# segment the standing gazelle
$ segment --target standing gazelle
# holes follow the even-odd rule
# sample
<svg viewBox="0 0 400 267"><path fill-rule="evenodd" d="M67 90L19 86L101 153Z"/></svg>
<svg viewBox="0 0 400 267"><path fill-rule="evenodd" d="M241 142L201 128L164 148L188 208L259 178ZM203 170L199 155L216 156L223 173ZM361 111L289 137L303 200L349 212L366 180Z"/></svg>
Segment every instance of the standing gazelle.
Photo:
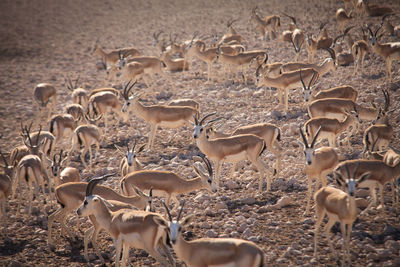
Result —
<svg viewBox="0 0 400 267"><path fill-rule="evenodd" d="M307 204L305 214L309 213L311 197L312 195L312 182L313 178L316 178L318 183L314 186L316 190L321 183L324 188L327 184L326 177L336 166L339 162L339 158L335 148L329 147L323 147L315 149L316 138L317 138L321 128L319 129L309 145L309 143L302 130L300 126L299 129L302 139L302 144L305 157L305 167L304 169L308 179Z"/></svg>
<svg viewBox="0 0 400 267"><path fill-rule="evenodd" d="M218 188L219 182L221 166L224 161L235 163L248 158L256 167L260 173L259 184L259 191L262 191L264 177L264 173L267 168L265 164L260 157L262 153L266 148L265 140L253 134L244 134L221 138L212 139L208 139L207 132L212 124L211 123L221 118L213 119L203 126L204 120L216 113L212 113L205 116L201 119L198 117L194 117L195 121L193 135L199 148L205 155L216 163L216 183ZM267 191L269 191L271 187L271 179L270 175L267 179Z"/></svg>
<svg viewBox="0 0 400 267"><path fill-rule="evenodd" d="M136 82L131 85L128 83L125 87L123 92L123 96L125 101L122 108L122 112L125 113L130 109L135 113L135 115L144 120L151 125L151 129L147 146L147 149L151 149L154 143L154 139L158 126L170 128L178 128L184 125L189 125L193 118L198 112L195 108L187 106L170 106L161 104L157 105L145 106L141 103L139 101L140 94L137 93L132 96L129 96L131 90Z"/></svg>
<svg viewBox="0 0 400 267"><path fill-rule="evenodd" d="M177 220L173 220L170 212L164 201L163 203L168 215L169 221L166 221L157 217L154 218L155 222L162 227L167 228L168 233L172 243L172 246L179 260L183 260L188 267L207 266L238 266L255 267L264 266L265 259L265 255L261 248L254 243L253 242L234 238L202 238L190 241L186 241L183 237L182 232L183 232L182 227L190 223L193 218L193 215L189 215L181 220L184 202L182 205L177 216Z"/></svg>
<svg viewBox="0 0 400 267"><path fill-rule="evenodd" d="M323 187L315 193L314 198L316 205L316 214L317 220L315 224L314 243L314 257L317 258L318 232L321 224L326 214L328 215L328 222L325 227L325 234L328 238L329 245L332 252L335 252L330 235L330 230L336 222L340 222L343 241L343 255L342 266L344 266L346 260L350 262L350 235L352 230L352 226L357 216L357 208L354 195L358 186L369 177L370 173L363 173L357 181L356 177L357 166L353 172L353 176L350 176L350 172L348 168L346 168L347 174L347 179L345 180L340 172L334 172L338 184L344 187L346 191L331 187Z"/></svg>
<svg viewBox="0 0 400 267"><path fill-rule="evenodd" d="M103 177L92 179L88 184L85 199L77 211L78 215L87 216L94 216L99 225L111 235L116 250L115 257L115 266L119 267L121 251L123 250L122 262L122 266L125 266L129 253L130 247L143 249L158 261L164 265L168 264L167 259L160 252L167 256L173 266L175 264L166 243L167 234L164 228L167 223L159 214L145 211L138 211L130 209L122 209L114 212L108 207L112 204L105 199L98 195L93 194L96 184L103 180Z"/></svg>
<svg viewBox="0 0 400 267"><path fill-rule="evenodd" d="M56 108L57 94L56 90L54 86L48 83L39 83L34 89L34 94L33 92L34 99L39 105L40 113L42 113L42 110L45 109L47 110L47 105L50 100L52 102L52 106L46 113L45 117L48 119L53 111L55 111ZM40 115L36 117L39 119L44 114L38 114Z"/></svg>

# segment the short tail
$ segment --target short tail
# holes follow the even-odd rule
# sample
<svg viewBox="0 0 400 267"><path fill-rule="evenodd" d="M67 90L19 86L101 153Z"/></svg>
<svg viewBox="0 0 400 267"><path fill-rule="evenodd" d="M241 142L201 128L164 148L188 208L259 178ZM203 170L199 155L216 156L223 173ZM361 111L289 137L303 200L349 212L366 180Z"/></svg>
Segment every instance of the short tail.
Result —
<svg viewBox="0 0 400 267"><path fill-rule="evenodd" d="M53 120L51 120L50 123L50 128L49 129L50 133L52 133L53 135L54 131L54 125L55 121Z"/></svg>
<svg viewBox="0 0 400 267"><path fill-rule="evenodd" d="M80 138L80 133L76 133L78 134L75 136L77 136L77 140L79 144L80 149L81 148L83 143L81 137Z"/></svg>
<svg viewBox="0 0 400 267"><path fill-rule="evenodd" d="M276 139L278 139L276 140L280 142L281 140L281 131L278 127L277 129L277 133L278 131L277 135Z"/></svg>

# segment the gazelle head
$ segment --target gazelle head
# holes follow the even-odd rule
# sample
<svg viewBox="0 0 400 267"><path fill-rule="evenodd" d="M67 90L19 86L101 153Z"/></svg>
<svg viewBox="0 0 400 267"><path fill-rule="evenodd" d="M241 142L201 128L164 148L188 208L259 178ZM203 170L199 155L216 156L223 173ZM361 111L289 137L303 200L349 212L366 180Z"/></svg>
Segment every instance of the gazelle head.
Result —
<svg viewBox="0 0 400 267"><path fill-rule="evenodd" d="M336 70L338 65L336 61L336 55L335 51L331 48L330 47L328 48L324 48L324 50L325 50L330 54L331 58L329 58L323 62L326 64L331 64L332 66L328 68L331 69Z"/></svg>
<svg viewBox="0 0 400 267"><path fill-rule="evenodd" d="M213 192L217 192L217 187L213 179L213 172L211 163L207 157L203 155L201 157L206 166L207 170L207 172L204 168L202 164L194 164L193 167L195 171L199 176L201 179L204 186L208 191Z"/></svg>
<svg viewBox="0 0 400 267"><path fill-rule="evenodd" d="M394 109L390 110L389 111L390 103L390 97L388 91L382 89L383 94L385 99L384 107L382 109L380 106L376 119L371 123L374 124L384 124L388 123L388 114L395 110Z"/></svg>
<svg viewBox="0 0 400 267"><path fill-rule="evenodd" d="M154 32L153 35L153 46L156 46L159 42L160 44L159 36L164 32L161 30L157 32Z"/></svg>
<svg viewBox="0 0 400 267"><path fill-rule="evenodd" d="M260 63L256 70L256 81L257 87L263 78L264 80L264 77L262 73L261 72L263 65L267 63L268 57L266 54L263 61L261 64Z"/></svg>
<svg viewBox="0 0 400 267"><path fill-rule="evenodd" d="M307 139L304 134L301 126L300 125L299 129L302 139L303 143L302 143L307 165L311 165L313 163L312 161L315 150L314 146L317 138L322 128L322 126L320 126L315 135L310 145L308 143Z"/></svg>
<svg viewBox="0 0 400 267"><path fill-rule="evenodd" d="M62 167L62 165L63 159L62 161L63 154L63 150L61 150L58 156L59 156L57 161L56 153L55 155L54 153L53 159L51 164L51 168L53 176L56 177L58 176Z"/></svg>
<svg viewBox="0 0 400 267"><path fill-rule="evenodd" d="M122 108L122 112L126 112L129 107L135 99L139 97L139 93L138 95L137 93L132 96L129 96L131 90L136 83L136 81L131 85L130 86L131 81L129 81L125 86L123 90L124 103Z"/></svg>
<svg viewBox="0 0 400 267"><path fill-rule="evenodd" d="M156 217L154 217L154 221L162 227L166 227L171 242L172 242L173 247L177 242L178 238L181 233L182 235L182 227L190 223L193 217L193 215L186 216L186 217L181 220L180 220L185 202L182 202L181 208L180 209L176 220L173 220L169 209L165 203L166 202L162 201L167 213L169 221L168 222L160 218Z"/></svg>
<svg viewBox="0 0 400 267"><path fill-rule="evenodd" d="M66 81L65 79L66 87L67 89L72 92L73 91L79 87L79 82L80 76L78 75L77 79L76 79L74 84L73 84L71 79L68 75L67 77Z"/></svg>
<svg viewBox="0 0 400 267"><path fill-rule="evenodd" d="M313 70L313 74L309 82L308 86L307 88L302 77L302 72L301 68L299 73L300 75L300 80L303 86L304 95L305 97L305 101L308 102L312 93L312 87L318 79L319 75L318 74L315 70ZM316 79L315 77L316 75Z"/></svg>
<svg viewBox="0 0 400 267"><path fill-rule="evenodd" d="M199 138L202 134L206 134L208 127L209 127L213 124L212 123L220 119L222 119L222 117L219 117L214 119L207 122L207 124L203 125L204 121L208 118L216 114L217 113L211 113L209 114L208 114L201 119L199 118L199 114L195 115L194 118L194 122L193 126L194 126L193 136L195 139Z"/></svg>
<svg viewBox="0 0 400 267"><path fill-rule="evenodd" d="M108 177L113 176L116 174L115 173L111 174L104 175L100 177L91 179L87 185L86 191L86 195L84 200L80 207L76 210L78 215L87 216L94 214L97 209L98 211L99 202L103 201L107 206L111 206L113 204L111 204L107 201L101 197L97 195L93 195L93 190L96 185L100 182L107 179Z"/></svg>
<svg viewBox="0 0 400 267"><path fill-rule="evenodd" d="M359 161L354 169L351 177L348 165L345 165L347 175L347 179L344 179L344 178L340 172L336 171L334 171L334 173L335 179L339 186L343 188L350 196L354 196L355 190L357 189L358 185L370 177L370 172L365 173L360 176L360 178L356 179L356 175L359 164Z"/></svg>
<svg viewBox="0 0 400 267"><path fill-rule="evenodd" d="M13 165L9 165L7 160L3 153L2 153L0 149L0 154L3 160L5 165L0 166L1 169L2 167L4 171L6 175L7 175L11 178L13 178L14 174L13 176L14 171L14 167Z"/></svg>
<svg viewBox="0 0 400 267"><path fill-rule="evenodd" d="M370 25L366 25L367 28L370 34L369 37L370 42L372 46L376 46L375 45L377 41L383 34L382 34L378 36L377 35L380 29L382 28L383 24L381 23L379 27L374 31L376 32L373 32L369 26Z"/></svg>
<svg viewBox="0 0 400 267"><path fill-rule="evenodd" d="M125 152L123 147L119 147L118 145L114 145L120 153L121 152L126 157L128 165L132 167L133 161L136 158L137 154L143 151L145 147L145 145L143 145L136 150L136 152L135 153L135 149L137 142L136 138L135 141L131 148L129 148L129 142L130 141L126 142L126 150Z"/></svg>

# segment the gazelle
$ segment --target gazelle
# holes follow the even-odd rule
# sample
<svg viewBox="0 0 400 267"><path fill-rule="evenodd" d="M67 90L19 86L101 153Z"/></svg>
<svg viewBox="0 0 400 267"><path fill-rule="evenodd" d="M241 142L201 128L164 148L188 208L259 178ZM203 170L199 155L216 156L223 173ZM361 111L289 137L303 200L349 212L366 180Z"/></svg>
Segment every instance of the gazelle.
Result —
<svg viewBox="0 0 400 267"><path fill-rule="evenodd" d="M88 96L89 98L98 93L107 92L109 92L115 94L116 96L120 96L120 91L117 89L110 87L106 87L104 88L99 88L93 89L89 92Z"/></svg>
<svg viewBox="0 0 400 267"><path fill-rule="evenodd" d="M358 10L359 9L361 9L363 13L364 13L368 16L372 17L376 17L383 16L387 14L393 13L395 11L391 8L386 6L382 6L374 4L369 4L367 0L359 0Z"/></svg>
<svg viewBox="0 0 400 267"><path fill-rule="evenodd" d="M383 24L383 28L386 33L391 36L400 37L400 25L394 26L393 26L389 20L385 20L385 18L391 15L395 15L392 13L391 14L387 14L382 17L382 21L381 23Z"/></svg>
<svg viewBox="0 0 400 267"><path fill-rule="evenodd" d="M168 70L173 72L186 71L189 69L189 66L184 58L175 58L177 59L172 58L170 53L165 51L163 51L160 57L160 58L165 64Z"/></svg>
<svg viewBox="0 0 400 267"><path fill-rule="evenodd" d="M355 63L354 74L356 74L361 64L361 73L363 73L364 59L369 50L367 42L363 40L359 40L355 42L352 47L352 53L354 57Z"/></svg>
<svg viewBox="0 0 400 267"><path fill-rule="evenodd" d="M70 104L65 107L65 112L66 114L70 114L74 119L76 121L82 121L83 118L85 113L83 107L79 104L77 104L73 103L75 104Z"/></svg>
<svg viewBox="0 0 400 267"><path fill-rule="evenodd" d="M399 60L400 60L400 42L392 42L380 44L378 40L377 34L382 27L382 23L376 30L374 33L369 26L367 28L370 34L370 43L372 47L372 50L379 55L385 60L386 64L386 78L388 82L391 82L392 78L391 69L392 61Z"/></svg>
<svg viewBox="0 0 400 267"><path fill-rule="evenodd" d="M71 148L66 159L68 166L72 155L73 150L80 149L83 145L83 151L81 151L80 157L81 161L86 168L92 169L92 165L94 160L94 158L92 162L92 145L95 145L96 148L95 153L95 158L99 154L100 146L100 142L102 138L102 131L95 125L95 121L100 120L101 116L92 119L87 115L85 114L86 119L88 122L88 124L84 124L79 126L74 130L72 140ZM89 150L89 167L85 161L85 155Z"/></svg>
<svg viewBox="0 0 400 267"><path fill-rule="evenodd" d="M171 48L167 49L167 42L164 38L160 40L160 35L164 32L161 30L157 32L154 32L153 35L153 46L156 46L160 52L166 51L164 50L170 51Z"/></svg>
<svg viewBox="0 0 400 267"><path fill-rule="evenodd" d="M137 141L135 138L135 141L131 148L129 148L129 141L127 141L126 146L126 152L125 149L116 145L114 145L119 152L124 156L121 160L119 167L121 174L122 178L127 175L127 174L135 171L139 171L143 169L143 167L139 160L137 158L137 154L138 154L144 150L145 146L144 144L135 151L136 143L137 145Z"/></svg>
<svg viewBox="0 0 400 267"><path fill-rule="evenodd" d="M29 131L31 130L32 122L29 127L27 129L30 134L30 137L33 142L34 143L38 143L40 149L43 154L43 156L48 156L51 158L53 155L55 147L55 136L51 133L47 131L42 131L41 129L38 131L33 132ZM25 148L17 152L21 154L16 157L20 159L24 156L23 155L29 154L29 149L29 148L25 146ZM25 139L24 143L29 141L28 137L24 131L22 125L21 126L22 131L21 133L21 137ZM41 158L42 162L43 163L45 168L47 169L48 165L47 164L47 160L44 160L44 158ZM12 152L12 156L11 158L15 159L15 157ZM26 154L22 151L24 151L28 152Z"/></svg>
<svg viewBox="0 0 400 267"><path fill-rule="evenodd" d="M11 198L14 199L16 194L17 188L24 179L28 183L29 196L29 214L33 213L32 212L32 205L34 194L34 190L36 195L38 195L38 187L41 187L43 195L45 192L45 184L44 179L48 179L47 173L42 164L42 160L47 160L47 157L40 151L40 147L44 141L43 139L40 144L38 141L34 143L31 138L29 130L26 126L24 129L29 142L24 140L25 144L29 149L31 154L24 156L19 162L16 168L16 172L12 187L12 194ZM19 198L17 210L17 214L19 214L21 204L22 200ZM40 137L40 129L38 135ZM34 189L32 189L33 185Z"/></svg>
<svg viewBox="0 0 400 267"><path fill-rule="evenodd" d="M193 167L198 176L199 177L187 180L182 178L178 175L170 171L148 170L137 171L128 174L121 180L120 185L121 190L125 195L129 196L133 194L133 189L135 186L144 191L153 189L153 196L165 197L167 205L169 205L171 199L176 203L175 207L179 207L179 200L175 197L179 194L192 192L201 189L206 189L211 192L216 192L217 188L212 178L213 177L213 173L211 164L207 158L203 158L207 169L207 172L200 163L198 165L194 164Z"/></svg>
<svg viewBox="0 0 400 267"><path fill-rule="evenodd" d="M53 157L53 159L51 167L52 173L55 179L54 186L54 188L62 184L70 182L79 182L81 179L79 172L79 170L73 167L67 167L63 168L63 151L62 149L58 155L58 161L56 156L56 153Z"/></svg>
<svg viewBox="0 0 400 267"><path fill-rule="evenodd" d="M143 249L158 261L165 265L169 263L166 259L160 252L158 248L161 248L170 261L172 265L176 265L166 244L167 234L163 226L159 226L160 222L166 224L168 223L159 214L150 212L126 209L122 209L114 212L108 207L112 204L102 197L95 193L96 184L104 178L91 179L86 189L86 195L83 202L77 210L78 215L87 216L94 216L99 225L111 235L116 250L115 257L115 266L118 267L120 263L119 258L123 247L122 266L125 266L129 253L130 247Z"/></svg>
<svg viewBox="0 0 400 267"><path fill-rule="evenodd" d="M3 229L7 228L6 227L6 209L8 198L11 193L12 185L11 183L11 179L8 175L4 173L0 173L0 217L2 221Z"/></svg>
<svg viewBox="0 0 400 267"><path fill-rule="evenodd" d="M261 64L256 71L257 82L257 86L261 86L276 87L278 90L278 98L280 103L282 103L282 91L286 92L285 93L285 111L288 112L288 98L289 90L297 88L302 86L300 78L300 71L302 75L302 79L306 82L308 82L311 87L316 82L319 77L319 75L314 69L310 68L303 69L284 73L280 74L277 78L269 78L264 75L260 75L259 71Z"/></svg>
<svg viewBox="0 0 400 267"><path fill-rule="evenodd" d="M16 167L21 159L25 156L30 154L29 148L25 145L22 145L15 147L11 150L10 155L10 159L11 165L8 166ZM9 176L12 177L14 176ZM24 136L23 138L25 138Z"/></svg>
<svg viewBox="0 0 400 267"><path fill-rule="evenodd" d="M281 159L282 149L278 142L281 141L281 132L280 128L273 124L267 123L259 123L257 124L253 124L239 127L229 134L225 134L221 132L216 131L212 126L209 127L208 134L210 139L217 138L223 138L236 135L245 134L253 134L259 137L264 139L266 146L274 155L276 159L275 168L278 175L281 168ZM235 170L235 166L233 166L231 174L233 174Z"/></svg>
<svg viewBox="0 0 400 267"><path fill-rule="evenodd" d="M219 41L218 45L227 44L233 42L235 42L241 44L243 41L243 37L239 34L237 32L233 27L233 23L237 21L239 19L229 19L227 23L228 32L222 36L220 41Z"/></svg>
<svg viewBox="0 0 400 267"><path fill-rule="evenodd" d="M377 204L377 197L375 192L375 188L378 187L378 194L380 195L382 212L384 212L384 187L386 183L391 182L392 198L394 204L395 198L395 179L400 176L400 165L397 161L397 165L388 165L385 161L379 160L373 160L357 159L355 160L349 160L342 162L336 167L336 171L343 173L347 167L355 173L356 177L360 175L365 172L369 172L370 176L361 183L360 182L360 187L368 187L372 198L371 202L366 209L363 210L363 214L364 213L369 210L372 206Z"/></svg>
<svg viewBox="0 0 400 267"><path fill-rule="evenodd" d="M321 117L335 118L339 120L344 120L348 113L356 110L361 120L374 120L377 116L379 112L379 108L373 106L371 107L364 107L354 102L353 100L336 98L327 98L325 99L320 99L312 102L308 107L308 113L310 118Z"/></svg>
<svg viewBox="0 0 400 267"><path fill-rule="evenodd" d="M186 225L190 223L194 216L190 215L181 220L181 218L184 202L180 209L176 220L173 220L167 205L163 202L163 203L168 215L169 221L165 221L164 219L154 218L155 222L163 228L167 228L168 234L171 240L172 246L179 260L183 260L188 267L203 266L244 266L249 267L264 266L265 259L265 255L261 248L254 243L253 242L240 239L230 238L202 238L190 241L186 241L183 237L183 232L182 228Z"/></svg>
<svg viewBox="0 0 400 267"><path fill-rule="evenodd" d="M242 160L247 159L252 162L260 173L259 184L259 192L263 191L262 190L264 177L264 173L267 168L265 164L260 157L266 146L265 141L261 138L252 134L242 134L223 138L209 139L207 135L207 131L213 122L221 118L213 119L203 126L203 124L207 118L215 114L216 113L211 113L200 119L197 115L195 118L194 130L193 135L199 149L210 159L215 161L216 165L216 180L217 188L219 185L220 171L223 161L235 163ZM267 191L269 191L271 187L271 177L267 177Z"/></svg>
<svg viewBox="0 0 400 267"><path fill-rule="evenodd" d="M297 27L296 22L296 18L287 14L283 13L281 13L285 16L291 19L292 22L289 25L289 29L282 32L280 39L280 40L284 42L288 42L291 43L292 41L292 36L293 32Z"/></svg>
<svg viewBox="0 0 400 267"><path fill-rule="evenodd" d="M344 186L346 191L331 187L324 187L320 189L315 193L314 198L316 205L316 214L317 220L315 224L314 243L314 258L318 257L317 249L318 243L318 232L321 224L326 214L328 215L328 222L325 227L325 234L328 238L329 245L332 252L335 252L330 235L330 230L336 222L340 222L343 241L343 254L342 267L348 260L350 265L350 237L352 229L352 226L357 217L357 208L354 195L357 188L362 187L361 184L371 175L368 173L363 173L360 178L356 181L356 170L353 171L352 177L348 168L347 169L347 178L346 181L341 173L335 172L336 180L338 184Z"/></svg>
<svg viewBox="0 0 400 267"><path fill-rule="evenodd" d="M134 94L133 96L129 96L131 90L135 84L134 82L131 86L129 82L124 89L123 94L124 99L124 103L122 108L122 112L126 113L129 109L133 111L135 115L144 120L151 125L151 129L147 146L147 149L151 149L153 147L155 134L158 126L170 128L178 128L184 125L189 125L193 118L198 112L197 110L191 107L185 106L177 106L157 105L145 106L139 102L140 94Z"/></svg>
<svg viewBox="0 0 400 267"><path fill-rule="evenodd" d="M352 21L352 12L349 13L351 14L347 14L345 10L343 8L339 8L336 12L335 16L336 18L337 24L338 22L340 31L344 31L346 25L351 19Z"/></svg>
<svg viewBox="0 0 400 267"><path fill-rule="evenodd" d="M300 134L302 138L302 142L300 142L303 147L303 151L305 156L305 165L304 170L306 174L308 179L307 202L305 214L309 213L311 199L312 193L312 181L314 178L318 181L315 185L315 189L316 191L320 184L324 187L327 185L326 177L336 166L339 162L339 157L335 148L329 147L314 148L316 141L322 127L320 127L312 140L310 144L304 134L300 126L299 128Z"/></svg>
<svg viewBox="0 0 400 267"><path fill-rule="evenodd" d="M291 41L295 50L295 57L294 61L298 61L298 58L300 54L301 50L302 47L305 39L305 35L303 31L302 30L297 28L293 31Z"/></svg>
<svg viewBox="0 0 400 267"><path fill-rule="evenodd" d="M252 9L252 10L250 19L256 23L257 25L256 27L257 31L261 33L263 41L264 40L271 39L271 40L276 38L276 33L278 29L280 26L280 17L276 15L268 16L264 18L262 18L256 13L257 7L256 7Z"/></svg>
<svg viewBox="0 0 400 267"><path fill-rule="evenodd" d="M128 118L128 114L121 112L123 106L119 100L118 96L110 92L106 91L102 92L92 95L89 99L88 108L89 114L93 114L97 116L104 116L104 123L105 121L104 130L104 136L106 136L108 125L108 120L107 116L110 111L112 111L119 115L119 123L121 119L125 122L129 122Z"/></svg>
<svg viewBox="0 0 400 267"><path fill-rule="evenodd" d="M52 116L52 117L49 124L49 129L50 133L54 135L56 137L55 142L56 144L60 142L63 138L66 135L70 136L73 132L77 126L78 121L71 115L66 113L67 114L59 114ZM70 137L66 139L70 140Z"/></svg>
<svg viewBox="0 0 400 267"><path fill-rule="evenodd" d="M60 205L60 207L48 217L48 244L52 244L52 227L55 221L59 221L61 224L61 232L64 236L66 232L70 237L75 237L66 225L66 220L68 215L76 210L85 198L85 193L88 183L86 182L69 182L60 185L55 188L55 194L57 201ZM113 200L125 203L136 207L141 210L145 209L149 202L149 196L143 193L139 190L137 190L137 195L129 197L120 194L111 188L111 187L100 185L93 191L97 194L108 200ZM109 174L104 177L112 176L115 174Z"/></svg>
<svg viewBox="0 0 400 267"><path fill-rule="evenodd" d="M314 138L317 132L320 132L319 138L315 140L321 141L326 138L328 141L330 147L337 147L337 138L342 132L346 131L347 133L346 137L348 146L350 146L350 128L354 130L357 126L356 124L361 122L356 112L352 112L354 113L347 114L346 118L342 122L334 118L316 117L310 119L305 123L304 128L308 138Z"/></svg>
<svg viewBox="0 0 400 267"><path fill-rule="evenodd" d="M120 70L127 64L133 62L137 62L141 64L142 64L143 68L144 75L149 75L152 79L154 82L155 78L155 74L157 74L170 82L171 85L173 85L171 78L164 72L163 67L163 63L159 58L151 56L129 57L123 57L121 53L120 61L119 59L118 63L118 67Z"/></svg>
<svg viewBox="0 0 400 267"><path fill-rule="evenodd" d="M3 169L3 173L9 177L12 178L14 177L14 170L16 165L10 164L9 163L7 159L1 151L0 149L0 154L3 161L5 165L0 165L0 169L1 168ZM10 160L12 160L11 156L10 155ZM9 162L13 163L12 161Z"/></svg>
<svg viewBox="0 0 400 267"><path fill-rule="evenodd" d="M75 80L75 82L74 86L70 78L67 78L66 83L66 87L70 92L71 90L71 95L73 102L73 103L81 105L82 107L86 107L87 106L88 98L88 93L85 89L78 87L79 77Z"/></svg>
<svg viewBox="0 0 400 267"><path fill-rule="evenodd" d="M177 100L172 100L167 104L170 106L189 106L194 108L200 112L200 104L196 100L190 99L175 99Z"/></svg>
<svg viewBox="0 0 400 267"><path fill-rule="evenodd" d="M107 52L100 47L96 42L94 53L100 57L106 65L113 65L117 64L121 54L125 57L131 56L133 57L138 56L142 55L141 54L137 49L132 47L110 50Z"/></svg>
<svg viewBox="0 0 400 267"><path fill-rule="evenodd" d="M45 117L49 118L52 112L56 110L57 94L56 90L54 86L48 83L39 83L34 89L34 94L33 92L34 99L39 105L40 113L38 117L39 119L42 115L42 110L46 108L46 112ZM47 111L47 105L50 100L52 102L52 106L49 111L48 109Z"/></svg>

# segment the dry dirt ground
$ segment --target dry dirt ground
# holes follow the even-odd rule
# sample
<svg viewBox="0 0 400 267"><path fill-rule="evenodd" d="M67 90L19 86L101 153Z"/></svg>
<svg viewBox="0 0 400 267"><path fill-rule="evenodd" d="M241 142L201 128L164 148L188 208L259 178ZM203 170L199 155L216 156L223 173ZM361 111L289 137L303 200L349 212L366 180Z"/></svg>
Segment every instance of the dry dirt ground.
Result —
<svg viewBox="0 0 400 267"><path fill-rule="evenodd" d="M42 81L54 84L58 93L57 112L62 112L64 107L71 99L65 87L65 75L80 76L86 90L105 86L105 73L96 69L97 58L92 53L96 39L106 49L134 46L144 54L158 56L159 52L152 44L152 33L158 30L179 34L179 40L189 39L195 30L209 36L214 29L221 36L226 30L226 21L231 18L241 18L234 25L237 31L243 35L247 49L265 49L269 55L269 62L292 60L294 55L292 45L275 40L267 42L255 38L254 26L249 20L251 8L258 5L263 15L285 12L298 18L298 25L307 32L315 32L321 20L329 20L328 31L330 35L337 35L339 31L334 19L335 10L343 5L342 1L320 1L278 0L262 1L175 1L37 0L1 0L0 5L0 114L1 150L7 152L21 143L19 135L20 122L27 123L35 119L38 108L32 96L34 86ZM224 186L217 195L204 191L179 196L187 202L184 214L197 213L196 221L186 230L185 238L192 239L208 236L230 236L253 240L265 251L269 266L284 266L337 265L337 257L330 251L325 237L319 242L320 260L313 260L313 246L314 212L305 217L306 177L302 170L304 157L297 144L298 126L308 119L301 89L290 92L290 111L286 115L278 104L274 91L258 90L254 84L254 67L249 74L249 85L223 80L219 66L215 65L212 83L206 84L206 65L196 59L189 72L167 74L172 78L174 86L159 77L153 91L142 97L145 103L155 103L180 98L194 98L200 102L202 113L215 112L227 118L221 129L228 132L240 125L261 122L275 123L282 129L283 169L280 175L274 178L271 193L256 194L258 174L248 162L242 163L232 182L228 182L229 164L224 165L223 180ZM68 225L77 229L78 241L60 236L59 223L55 224L56 247L51 251L47 246L47 216L58 207L47 203L42 210L43 196L33 202L34 214L29 216L24 208L20 217L15 217L17 202L9 201L6 226L0 239L0 266L84 266L82 234L90 225L86 218L80 218L78 228L74 220L68 221ZM386 210L384 215L375 210L357 219L353 229L351 241L352 266L400 266L400 208L392 205L390 188L386 188ZM400 74L398 61L393 64L393 83L385 84L384 60L375 53L367 54L364 74L353 75L353 66L341 67L321 78L318 90L344 84L352 85L360 91L359 102L366 106L372 101L379 105L383 103L382 89L388 89L391 96L393 112L391 122L396 127L392 145L398 147L399 99ZM175 130L161 129L157 132L154 150L138 155L146 169L168 169L190 178L195 176L191 159L198 151L191 134L192 129L182 127L173 139L169 140ZM146 143L150 125L132 115L130 128L125 124L115 125L106 137L92 173L84 170L76 152L71 165L79 167L85 180L98 174L117 170L120 157L113 145L122 144L128 139L142 138L140 142ZM343 159L358 158L362 149L361 131L351 138L351 147L340 146L339 151ZM132 250L130 260L133 266L159 265L143 251ZM113 246L110 237L103 232L99 242L108 264L112 265ZM268 211L262 207L274 203L283 196L290 196L292 204L280 210ZM333 229L336 250L340 252L341 244L340 228L336 225ZM380 1L398 11L400 7L398 0ZM273 156L267 150L262 158L272 168ZM327 52L319 51L316 58L319 62L327 57ZM116 177L105 183L115 187L119 184ZM92 264L100 263L90 247ZM281 31L287 29L289 21L283 17ZM155 200L156 211L165 214L159 202ZM362 22L379 23L379 19L365 18ZM307 60L306 50L302 49L301 60ZM41 117L40 122L47 130L49 124ZM392 37L384 36L385 41L395 41ZM357 27L353 34L359 36L361 31ZM366 128L370 122L363 122L362 129ZM399 18L392 18L395 23L400 24Z"/></svg>

